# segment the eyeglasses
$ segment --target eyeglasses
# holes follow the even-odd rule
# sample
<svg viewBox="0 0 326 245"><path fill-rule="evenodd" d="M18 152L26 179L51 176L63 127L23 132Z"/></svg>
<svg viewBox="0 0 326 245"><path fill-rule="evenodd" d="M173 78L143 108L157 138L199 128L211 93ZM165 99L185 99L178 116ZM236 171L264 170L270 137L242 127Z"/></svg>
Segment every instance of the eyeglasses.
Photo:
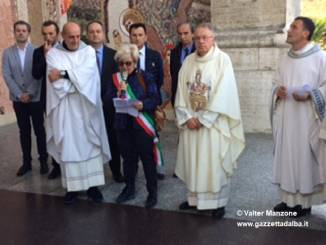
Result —
<svg viewBox="0 0 326 245"><path fill-rule="evenodd" d="M125 65L128 67L129 67L134 63L130 61L125 61L127 62L118 62L118 65L121 67Z"/></svg>
<svg viewBox="0 0 326 245"><path fill-rule="evenodd" d="M200 41L201 40L206 41L211 38L214 38L214 36L196 36L198 37L194 37L195 42L196 41Z"/></svg>

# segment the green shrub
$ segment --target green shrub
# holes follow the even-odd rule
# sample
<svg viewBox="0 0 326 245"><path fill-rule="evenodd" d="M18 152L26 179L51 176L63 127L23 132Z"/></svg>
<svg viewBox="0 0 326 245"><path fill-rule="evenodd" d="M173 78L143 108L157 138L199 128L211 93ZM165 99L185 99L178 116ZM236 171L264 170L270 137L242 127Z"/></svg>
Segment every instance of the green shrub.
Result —
<svg viewBox="0 0 326 245"><path fill-rule="evenodd" d="M321 47L325 50L326 50L326 18L324 18L315 21L316 27L314 34L312 38L314 42L319 43Z"/></svg>

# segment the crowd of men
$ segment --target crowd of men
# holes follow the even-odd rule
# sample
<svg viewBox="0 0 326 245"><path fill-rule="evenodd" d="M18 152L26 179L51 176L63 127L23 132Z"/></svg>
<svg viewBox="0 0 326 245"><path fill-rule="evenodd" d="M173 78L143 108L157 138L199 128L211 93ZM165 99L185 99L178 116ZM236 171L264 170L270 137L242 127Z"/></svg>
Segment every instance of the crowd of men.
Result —
<svg viewBox="0 0 326 245"><path fill-rule="evenodd" d="M89 22L86 29L88 45L81 41L81 28L77 23L69 22L64 24L59 41L60 31L56 22L46 21L42 24L43 45L35 49L29 41L32 26L23 20L13 24L15 43L4 51L2 59L3 77L9 89L18 124L22 156L22 163L16 175L21 177L32 170L31 141L31 130L33 126L37 144L41 175L49 174L48 155L52 158L53 167L47 178L52 179L61 177L63 187L67 190L64 201L67 205L77 202L80 191L85 191L94 202L103 202L103 195L98 187L105 184L103 164L109 163L114 181L124 183L126 171L121 167L121 157L115 125L116 112L112 98L108 96L108 88L113 86L115 74L119 72L119 66L129 66L128 62L116 63L116 51L106 46L103 24L97 20ZM212 216L223 218L229 197L230 180L236 168L237 160L245 146L238 91L231 60L217 45L215 32L209 23L200 24L194 29L190 23L180 23L177 27L179 42L171 52L170 69L172 84L170 96L176 116L176 122L179 132L175 174L186 184L188 192L186 201L180 204L179 209L212 210ZM311 41L315 26L311 19L304 17L297 17L290 26L287 35L287 42L292 47L280 62L272 95L271 117L274 140L273 182L279 186L282 202L274 207L275 211L295 212L297 217L310 214L312 205L326 202L326 135L325 131L326 71L326 53ZM129 30L130 42L138 47L137 69L150 74L159 92L163 83L163 65L161 54L148 46L146 27L144 23L133 23ZM165 179L164 166L155 166L157 179ZM144 206L151 208L156 205L156 196ZM144 108L138 105L136 109L141 112ZM116 202L122 203L120 195ZM134 196L130 195L124 201Z"/></svg>

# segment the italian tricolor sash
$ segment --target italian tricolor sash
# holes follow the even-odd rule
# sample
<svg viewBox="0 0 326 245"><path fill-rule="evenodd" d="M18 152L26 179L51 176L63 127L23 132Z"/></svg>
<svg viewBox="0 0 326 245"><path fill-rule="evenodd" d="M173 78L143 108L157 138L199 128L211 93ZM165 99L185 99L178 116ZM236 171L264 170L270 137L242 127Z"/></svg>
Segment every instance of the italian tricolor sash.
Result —
<svg viewBox="0 0 326 245"><path fill-rule="evenodd" d="M139 112L138 118L137 116L136 118L136 122L143 128L147 135L148 135L153 138L154 145L153 146L154 159L155 161L158 166L163 166L164 164L162 150L161 145L157 136L155 128L155 122L152 116L149 114L145 112ZM113 74L113 80L114 84L118 91L120 88L120 83L124 81L123 80L120 72L116 72L118 73ZM137 100L137 98L132 90L131 86L127 86L126 96L126 100L127 99Z"/></svg>

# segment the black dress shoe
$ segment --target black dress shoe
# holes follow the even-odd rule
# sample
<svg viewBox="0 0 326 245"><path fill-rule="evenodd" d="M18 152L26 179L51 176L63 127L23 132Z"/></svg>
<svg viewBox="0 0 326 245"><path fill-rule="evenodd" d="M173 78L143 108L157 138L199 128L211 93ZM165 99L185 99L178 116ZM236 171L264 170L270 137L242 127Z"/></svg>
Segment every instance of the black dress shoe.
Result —
<svg viewBox="0 0 326 245"><path fill-rule="evenodd" d="M225 214L225 207L221 207L219 208L215 209L217 210L213 210L212 215L214 217L217 219L219 219L223 218L223 217Z"/></svg>
<svg viewBox="0 0 326 245"><path fill-rule="evenodd" d="M299 217L298 215L301 210L302 209L300 205L296 205L295 207L289 207L286 203L282 202L278 204L272 209L276 212L297 212L296 213L298 214L294 215L295 214L293 213L293 215L289 215L289 217Z"/></svg>
<svg viewBox="0 0 326 245"><path fill-rule="evenodd" d="M178 177L174 172L173 177L174 178L178 178Z"/></svg>
<svg viewBox="0 0 326 245"><path fill-rule="evenodd" d="M118 175L113 175L113 178L116 183L123 183L124 181L124 177L120 174L116 174Z"/></svg>
<svg viewBox="0 0 326 245"><path fill-rule="evenodd" d="M25 175L29 170L30 172L32 168L30 164L23 164L19 169L17 173L17 176L21 176Z"/></svg>
<svg viewBox="0 0 326 245"><path fill-rule="evenodd" d="M184 202L182 202L179 206L179 210L185 210L196 209L196 207L194 206L190 206L188 202L186 201Z"/></svg>
<svg viewBox="0 0 326 245"><path fill-rule="evenodd" d="M74 204L77 200L78 192L67 192L64 197L64 203L68 205Z"/></svg>
<svg viewBox="0 0 326 245"><path fill-rule="evenodd" d="M126 202L135 198L135 193L134 189L126 187L125 187L121 193L119 195L116 200L116 203L120 204Z"/></svg>
<svg viewBox="0 0 326 245"><path fill-rule="evenodd" d="M282 202L278 204L272 209L276 212L283 212L288 211L286 212L291 211L295 211L297 210L292 210L294 209L288 206L287 205L286 203Z"/></svg>
<svg viewBox="0 0 326 245"><path fill-rule="evenodd" d="M302 208L302 206L300 205L298 205L296 206L297 208L296 208L297 215L295 217L299 218L300 217L306 216L311 214L311 207L309 208ZM297 207L297 206L300 206L298 207Z"/></svg>
<svg viewBox="0 0 326 245"><path fill-rule="evenodd" d="M157 173L157 179L160 180L164 180L165 179L165 175L161 173Z"/></svg>
<svg viewBox="0 0 326 245"><path fill-rule="evenodd" d="M49 172L49 168L47 163L45 162L46 163L41 163L40 168L40 174L43 175L48 173Z"/></svg>
<svg viewBox="0 0 326 245"><path fill-rule="evenodd" d="M149 208L147 209L154 207L157 203L157 195L153 194L149 194L146 200L145 204L145 208Z"/></svg>
<svg viewBox="0 0 326 245"><path fill-rule="evenodd" d="M103 196L99 189L96 187L91 187L87 190L86 194L87 193L88 198L93 200L96 203L101 203L103 200Z"/></svg>
<svg viewBox="0 0 326 245"><path fill-rule="evenodd" d="M57 166L54 166L52 170L48 176L48 179L54 179L60 176L61 174L60 166L59 165L55 165Z"/></svg>

